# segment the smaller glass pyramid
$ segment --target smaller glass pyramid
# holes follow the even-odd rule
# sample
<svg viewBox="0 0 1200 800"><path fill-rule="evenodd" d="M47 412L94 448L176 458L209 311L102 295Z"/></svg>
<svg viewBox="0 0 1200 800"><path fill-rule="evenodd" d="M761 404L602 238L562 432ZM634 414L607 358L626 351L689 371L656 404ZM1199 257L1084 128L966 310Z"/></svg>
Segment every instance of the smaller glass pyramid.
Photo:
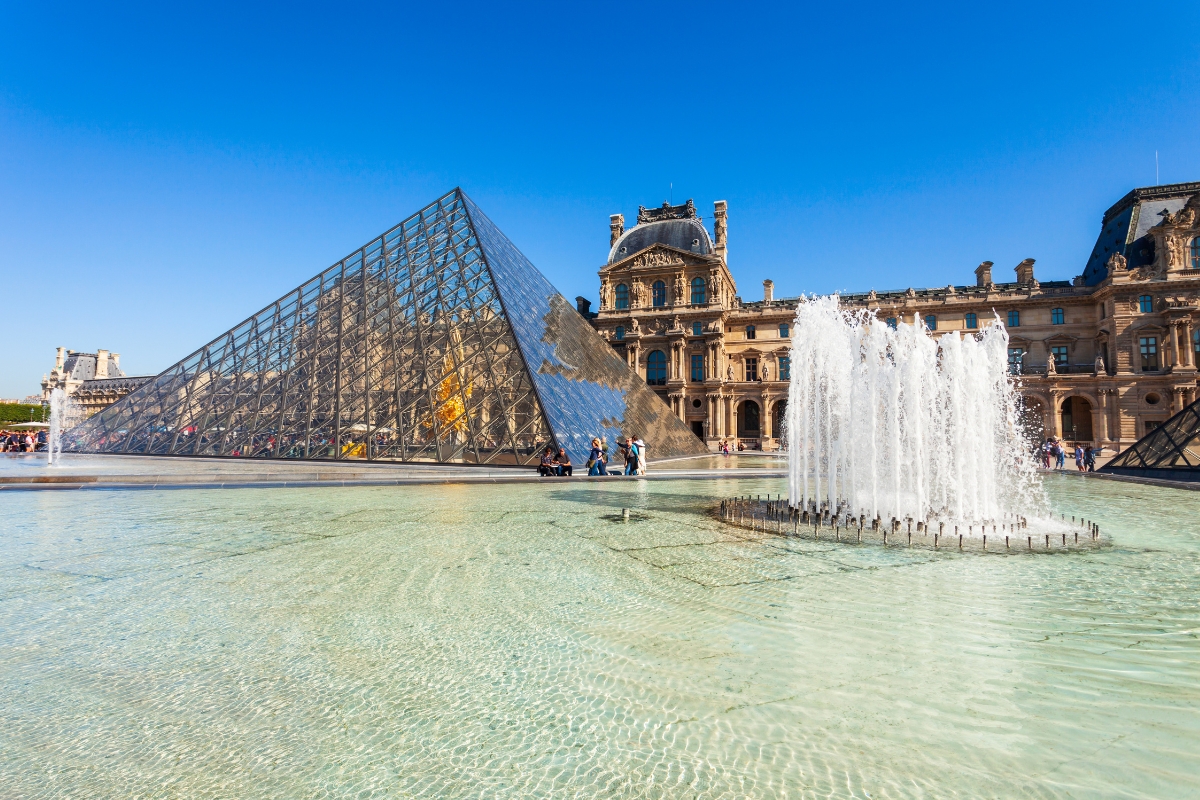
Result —
<svg viewBox="0 0 1200 800"><path fill-rule="evenodd" d="M351 459L472 464L536 464L544 446L562 447L582 467L595 436L613 446L615 437L643 435L654 458L706 454L707 449L461 190L455 189L67 433L64 449L78 452L247 458Z"/></svg>
<svg viewBox="0 0 1200 800"><path fill-rule="evenodd" d="M1103 472L1186 481L1200 481L1200 400L1197 400L1147 434L1128 448L1121 452L1098 471Z"/></svg>

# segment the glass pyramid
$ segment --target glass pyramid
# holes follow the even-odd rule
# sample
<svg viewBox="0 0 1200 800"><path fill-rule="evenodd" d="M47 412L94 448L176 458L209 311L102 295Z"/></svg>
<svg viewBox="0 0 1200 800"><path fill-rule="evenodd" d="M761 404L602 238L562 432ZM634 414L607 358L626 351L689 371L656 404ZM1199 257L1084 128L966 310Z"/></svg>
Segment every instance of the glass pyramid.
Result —
<svg viewBox="0 0 1200 800"><path fill-rule="evenodd" d="M1200 481L1200 400L1190 404L1115 457L1098 471L1104 472L1189 481Z"/></svg>
<svg viewBox="0 0 1200 800"><path fill-rule="evenodd" d="M67 433L64 449L76 452L249 458L281 458L532 465L546 444L566 448L575 464L583 466L593 437L644 436L653 458L706 454L707 449L461 190L455 189Z"/></svg>

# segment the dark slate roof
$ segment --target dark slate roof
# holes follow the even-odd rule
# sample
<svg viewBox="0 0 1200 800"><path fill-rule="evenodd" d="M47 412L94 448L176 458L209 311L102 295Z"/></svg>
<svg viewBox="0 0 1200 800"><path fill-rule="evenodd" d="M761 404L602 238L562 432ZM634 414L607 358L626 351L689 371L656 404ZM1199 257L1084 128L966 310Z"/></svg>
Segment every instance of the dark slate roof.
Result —
<svg viewBox="0 0 1200 800"><path fill-rule="evenodd" d="M1125 257L1130 268L1146 265L1155 259L1153 240L1148 230L1161 221L1160 212L1166 210L1175 213L1183 207L1191 195L1200 192L1200 181L1134 189L1105 212L1100 233L1083 273L1086 285L1096 285L1107 277L1107 261L1113 252L1119 252Z"/></svg>
<svg viewBox="0 0 1200 800"><path fill-rule="evenodd" d="M94 378L84 381L79 388L82 391L114 391L127 390L131 391L154 379L155 376L122 376L99 379Z"/></svg>
<svg viewBox="0 0 1200 800"><path fill-rule="evenodd" d="M708 233L703 224L697 217L686 219L671 219L638 225L625 232L611 248L608 264L612 264L659 243L683 250L709 256L713 251L713 245Z"/></svg>
<svg viewBox="0 0 1200 800"><path fill-rule="evenodd" d="M69 351L64 361L63 372L73 380L89 380L95 378L98 354L92 353L85 353ZM108 376L113 377L120 377L124 375L110 354L108 358Z"/></svg>

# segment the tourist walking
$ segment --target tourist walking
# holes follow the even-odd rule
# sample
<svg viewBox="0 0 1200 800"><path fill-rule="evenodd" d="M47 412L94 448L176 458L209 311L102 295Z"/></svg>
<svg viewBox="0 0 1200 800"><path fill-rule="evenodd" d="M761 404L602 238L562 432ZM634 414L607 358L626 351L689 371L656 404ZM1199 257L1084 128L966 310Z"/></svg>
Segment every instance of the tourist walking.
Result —
<svg viewBox="0 0 1200 800"><path fill-rule="evenodd" d="M1084 472L1084 452L1082 447L1078 443L1075 448L1074 455L1078 472Z"/></svg>
<svg viewBox="0 0 1200 800"><path fill-rule="evenodd" d="M647 471L648 453L648 447L640 435L635 438L634 443L636 445L638 453L638 465L637 474L645 475Z"/></svg>
<svg viewBox="0 0 1200 800"><path fill-rule="evenodd" d="M607 476L606 464L607 462L607 453L603 446L600 438L596 437L591 442L592 446L587 463L588 471L588 476Z"/></svg>
<svg viewBox="0 0 1200 800"><path fill-rule="evenodd" d="M1054 446L1054 453L1056 461L1056 469L1059 470L1063 469L1065 465L1065 450L1060 442L1056 440Z"/></svg>
<svg viewBox="0 0 1200 800"><path fill-rule="evenodd" d="M1098 451L1098 448L1094 448L1089 445L1084 452L1084 463L1087 472L1095 472L1095 462Z"/></svg>
<svg viewBox="0 0 1200 800"><path fill-rule="evenodd" d="M624 475L636 475L637 473L639 458L639 452L635 443L632 438L627 437L625 445L623 449L625 456L625 464Z"/></svg>
<svg viewBox="0 0 1200 800"><path fill-rule="evenodd" d="M559 448L557 455L554 460L558 476L564 476L568 477L572 476L572 465L569 457L564 448Z"/></svg>

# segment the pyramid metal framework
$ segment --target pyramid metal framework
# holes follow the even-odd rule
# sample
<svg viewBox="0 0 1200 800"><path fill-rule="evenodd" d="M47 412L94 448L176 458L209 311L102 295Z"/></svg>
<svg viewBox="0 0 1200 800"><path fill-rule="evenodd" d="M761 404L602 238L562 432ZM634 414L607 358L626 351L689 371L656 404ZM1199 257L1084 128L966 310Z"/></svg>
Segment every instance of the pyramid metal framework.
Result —
<svg viewBox="0 0 1200 800"><path fill-rule="evenodd" d="M75 452L249 458L281 458L523 465L537 462L544 445L564 447L578 466L586 459L592 437L644 436L654 458L708 454L706 448L461 190L455 189L70 431L65 435L65 449Z"/></svg>
<svg viewBox="0 0 1200 800"><path fill-rule="evenodd" d="M1186 481L1200 481L1200 399L1189 405L1120 453L1098 471L1103 472Z"/></svg>

